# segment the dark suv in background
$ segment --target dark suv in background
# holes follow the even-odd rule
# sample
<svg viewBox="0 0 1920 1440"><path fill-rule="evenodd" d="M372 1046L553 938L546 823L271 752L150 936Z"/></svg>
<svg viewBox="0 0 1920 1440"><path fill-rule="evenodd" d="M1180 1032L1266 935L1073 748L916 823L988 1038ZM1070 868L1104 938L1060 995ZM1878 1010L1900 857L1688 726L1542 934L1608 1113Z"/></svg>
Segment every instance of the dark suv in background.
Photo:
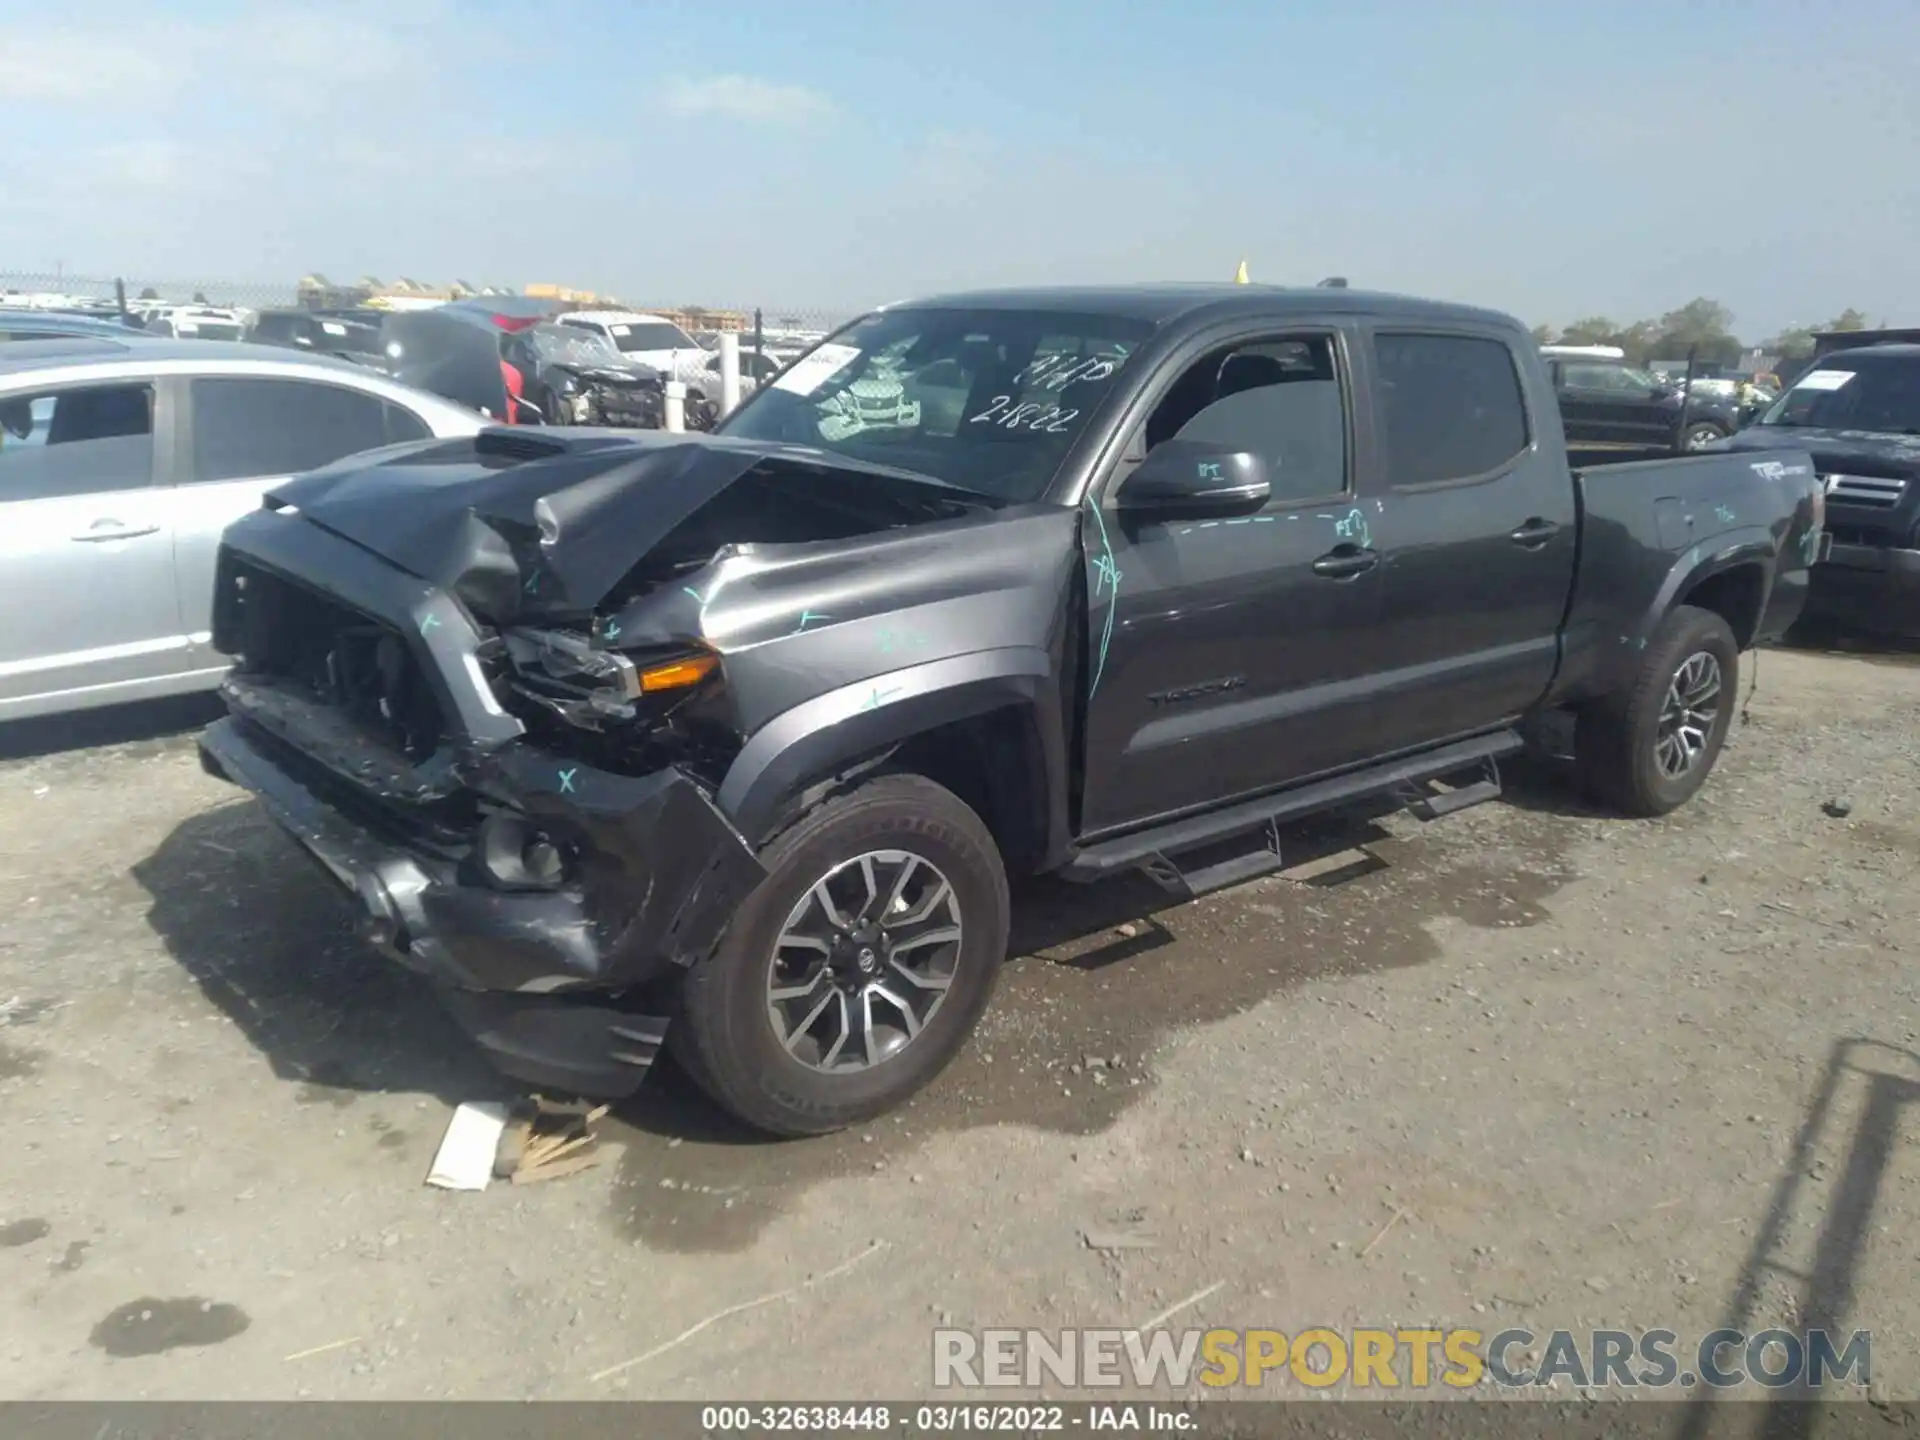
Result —
<svg viewBox="0 0 1920 1440"><path fill-rule="evenodd" d="M1920 343L1865 343L1822 353L1774 405L1728 443L1737 451L1810 451L1824 484L1831 555L1812 569L1806 618L1908 637L1920 637Z"/></svg>
<svg viewBox="0 0 1920 1440"><path fill-rule="evenodd" d="M1622 445L1651 448L1671 446L1681 429L1682 391L1658 379L1651 372L1613 358L1543 354L1554 386L1569 446ZM1685 447L1692 450L1732 435L1739 427L1738 403L1727 397L1696 392L1686 406Z"/></svg>
<svg viewBox="0 0 1920 1440"><path fill-rule="evenodd" d="M245 338L252 342L334 356L364 363L377 360L383 353L382 335L383 313L372 310L340 310L272 309L259 311L251 321Z"/></svg>

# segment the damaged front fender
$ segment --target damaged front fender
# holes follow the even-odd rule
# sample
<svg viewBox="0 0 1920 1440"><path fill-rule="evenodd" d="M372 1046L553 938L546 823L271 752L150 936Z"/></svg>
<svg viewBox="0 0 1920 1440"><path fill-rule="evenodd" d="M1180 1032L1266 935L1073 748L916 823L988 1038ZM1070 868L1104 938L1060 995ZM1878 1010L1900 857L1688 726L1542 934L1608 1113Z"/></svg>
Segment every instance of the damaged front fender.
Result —
<svg viewBox="0 0 1920 1440"><path fill-rule="evenodd" d="M730 768L716 798L720 808L745 835L763 835L773 827L783 801L810 780L822 777L841 765L918 735L1011 706L1031 707L1039 726L1049 784L1058 783L1064 793L1066 754L1056 667L1044 649L1015 648L982 651L893 671L823 694L780 715L754 735Z"/></svg>

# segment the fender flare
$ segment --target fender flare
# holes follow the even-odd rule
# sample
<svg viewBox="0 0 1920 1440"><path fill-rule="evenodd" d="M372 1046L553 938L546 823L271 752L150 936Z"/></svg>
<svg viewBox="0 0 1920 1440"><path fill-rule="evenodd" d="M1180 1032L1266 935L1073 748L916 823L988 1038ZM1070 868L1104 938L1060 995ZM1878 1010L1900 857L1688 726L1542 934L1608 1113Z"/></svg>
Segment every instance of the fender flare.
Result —
<svg viewBox="0 0 1920 1440"><path fill-rule="evenodd" d="M1639 656L1683 596L1704 581L1745 565L1758 565L1764 577L1760 613L1764 615L1780 553L1774 534L1761 527L1740 527L1688 548L1674 559L1649 604L1635 623L1618 637L1614 659L1606 667L1602 689L1611 693L1631 678Z"/></svg>
<svg viewBox="0 0 1920 1440"><path fill-rule="evenodd" d="M1012 706L1032 709L1041 737L1049 790L1061 802L1049 808L1058 816L1065 802L1066 744L1059 700L1059 679L1047 651L1031 646L978 651L909 666L831 690L775 716L754 733L727 771L716 796L717 806L750 841L767 835L783 801L806 782L929 730Z"/></svg>

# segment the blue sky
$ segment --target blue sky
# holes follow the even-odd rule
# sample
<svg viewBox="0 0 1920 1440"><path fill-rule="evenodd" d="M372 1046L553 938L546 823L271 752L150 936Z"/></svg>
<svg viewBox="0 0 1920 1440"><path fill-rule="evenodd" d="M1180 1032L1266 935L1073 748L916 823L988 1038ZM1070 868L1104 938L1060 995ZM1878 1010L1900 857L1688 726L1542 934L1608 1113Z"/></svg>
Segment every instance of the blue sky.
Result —
<svg viewBox="0 0 1920 1440"><path fill-rule="evenodd" d="M1561 3L1188 0L865 3L645 0L629 5L310 0L0 3L0 269L271 281L309 272L588 286L659 303L849 308L973 284L1228 277L1244 256L1255 279L1304 284L1337 272L1362 285L1487 303L1539 321L1654 315L1704 293L1729 304L1748 338L1857 305L1874 316L1920 324L1920 5L1911 0Z"/></svg>

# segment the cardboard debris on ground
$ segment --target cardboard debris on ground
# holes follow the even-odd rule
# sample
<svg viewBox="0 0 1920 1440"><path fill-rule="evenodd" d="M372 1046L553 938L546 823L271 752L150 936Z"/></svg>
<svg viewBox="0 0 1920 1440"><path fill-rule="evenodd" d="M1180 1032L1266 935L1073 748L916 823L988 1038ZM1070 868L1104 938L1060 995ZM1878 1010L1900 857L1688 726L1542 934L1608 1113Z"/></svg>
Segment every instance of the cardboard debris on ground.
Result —
<svg viewBox="0 0 1920 1440"><path fill-rule="evenodd" d="M513 1135L501 1148L495 1172L510 1178L513 1184L525 1184L580 1173L598 1163L599 1138L593 1127L609 1112L605 1104L587 1108L584 1104L552 1102L536 1095L532 1111L513 1127Z"/></svg>
<svg viewBox="0 0 1920 1440"><path fill-rule="evenodd" d="M494 1178L524 1184L580 1173L598 1163L599 1139L593 1127L608 1113L608 1105L550 1100L538 1095L511 1109L503 1105L470 1103L457 1107L427 1180L430 1185L454 1190L484 1190Z"/></svg>
<svg viewBox="0 0 1920 1440"><path fill-rule="evenodd" d="M506 1107L498 1104L464 1103L456 1108L431 1167L426 1183L435 1187L463 1191L485 1190L492 1177L494 1160L502 1133L509 1119Z"/></svg>

